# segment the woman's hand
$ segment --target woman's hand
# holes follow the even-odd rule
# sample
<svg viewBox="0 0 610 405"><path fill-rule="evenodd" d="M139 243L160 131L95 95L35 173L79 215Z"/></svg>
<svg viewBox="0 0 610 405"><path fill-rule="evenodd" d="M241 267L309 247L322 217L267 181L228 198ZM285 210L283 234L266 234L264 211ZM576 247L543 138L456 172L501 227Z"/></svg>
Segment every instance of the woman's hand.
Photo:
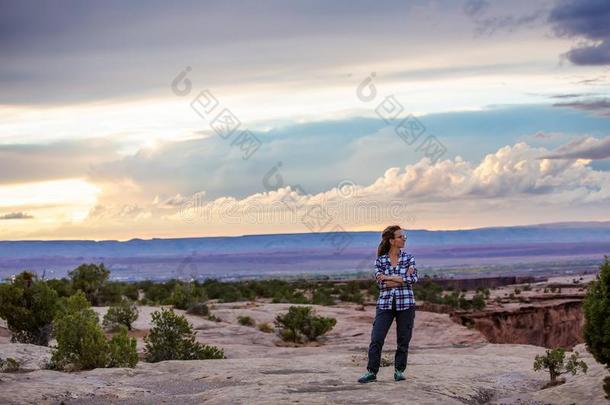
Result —
<svg viewBox="0 0 610 405"><path fill-rule="evenodd" d="M399 287L403 285L403 283L401 282L390 280L386 281L385 282L386 286L392 288Z"/></svg>
<svg viewBox="0 0 610 405"><path fill-rule="evenodd" d="M407 275L410 276L415 272L415 267L411 266L410 266L407 272Z"/></svg>
<svg viewBox="0 0 610 405"><path fill-rule="evenodd" d="M379 281L384 281L386 280L386 276L383 274L380 274L376 275L376 280Z"/></svg>

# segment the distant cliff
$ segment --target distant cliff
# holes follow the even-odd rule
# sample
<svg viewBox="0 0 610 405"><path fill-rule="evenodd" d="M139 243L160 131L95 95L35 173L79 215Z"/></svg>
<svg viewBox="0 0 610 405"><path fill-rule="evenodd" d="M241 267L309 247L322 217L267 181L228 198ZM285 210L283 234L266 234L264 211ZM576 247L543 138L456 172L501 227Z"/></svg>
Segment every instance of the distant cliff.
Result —
<svg viewBox="0 0 610 405"><path fill-rule="evenodd" d="M111 240L100 241L84 240L50 241L0 241L0 280L27 269L50 278L65 277L68 272L84 262L103 262L112 272L111 278L129 280L183 278L216 278L228 276L235 278L347 273L365 273L371 270L380 236L380 232L344 232L332 234L320 232L316 233L253 235L225 237L180 238L119 241ZM604 254L610 254L610 222L557 224L444 231L415 230L407 229L409 239L406 250L415 255L419 268L441 276L458 278L461 274L470 277L556 274L566 272L595 271ZM476 272L464 271L476 267Z"/></svg>
<svg viewBox="0 0 610 405"><path fill-rule="evenodd" d="M451 314L451 318L460 324L473 327L481 332L491 343L531 344L551 348L561 347L569 349L584 341L582 334L584 323L584 317L581 307L582 299L569 299L558 302L521 306L517 308L504 310L472 312L455 311Z"/></svg>

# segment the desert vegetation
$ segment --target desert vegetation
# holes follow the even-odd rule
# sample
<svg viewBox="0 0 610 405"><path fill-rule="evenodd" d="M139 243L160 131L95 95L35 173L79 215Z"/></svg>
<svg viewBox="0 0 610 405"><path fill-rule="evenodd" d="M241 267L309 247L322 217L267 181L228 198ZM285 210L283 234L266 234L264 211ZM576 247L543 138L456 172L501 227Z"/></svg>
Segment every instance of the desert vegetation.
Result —
<svg viewBox="0 0 610 405"><path fill-rule="evenodd" d="M336 324L336 319L329 317L325 317L317 316L312 307L304 306L291 306L287 313L281 314L276 317L275 323L279 330L279 334L283 340L298 343L304 343L317 340L332 329Z"/></svg>

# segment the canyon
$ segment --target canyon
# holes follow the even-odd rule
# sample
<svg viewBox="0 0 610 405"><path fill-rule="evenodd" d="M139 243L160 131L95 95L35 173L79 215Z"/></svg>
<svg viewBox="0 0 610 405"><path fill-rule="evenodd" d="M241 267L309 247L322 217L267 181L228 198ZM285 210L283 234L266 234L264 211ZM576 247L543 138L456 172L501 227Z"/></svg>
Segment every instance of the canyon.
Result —
<svg viewBox="0 0 610 405"><path fill-rule="evenodd" d="M566 277L557 277L540 281L505 285L492 289L485 309L481 311L464 311L448 309L441 306L432 307L428 304L424 304L427 309L450 314L450 318L457 323L480 331L490 342L497 343L527 344L552 348L561 347L570 351L575 345L585 342L582 333L585 321L582 309L582 303L586 294L586 287L593 278L590 274L581 278L572 279L569 284Z"/></svg>

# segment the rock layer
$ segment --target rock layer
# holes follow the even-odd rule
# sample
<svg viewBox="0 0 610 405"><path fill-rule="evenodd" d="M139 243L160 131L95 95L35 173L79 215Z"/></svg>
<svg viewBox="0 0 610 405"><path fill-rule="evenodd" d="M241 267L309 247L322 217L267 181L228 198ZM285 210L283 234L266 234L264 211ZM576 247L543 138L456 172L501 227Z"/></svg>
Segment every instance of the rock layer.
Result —
<svg viewBox="0 0 610 405"><path fill-rule="evenodd" d="M555 300L536 305L525 305L503 310L472 312L455 311L450 315L453 320L465 326L473 327L481 332L490 342L499 343L529 344L553 348L561 347L569 349L584 341L582 333L584 325L584 316L582 310L582 300Z"/></svg>

